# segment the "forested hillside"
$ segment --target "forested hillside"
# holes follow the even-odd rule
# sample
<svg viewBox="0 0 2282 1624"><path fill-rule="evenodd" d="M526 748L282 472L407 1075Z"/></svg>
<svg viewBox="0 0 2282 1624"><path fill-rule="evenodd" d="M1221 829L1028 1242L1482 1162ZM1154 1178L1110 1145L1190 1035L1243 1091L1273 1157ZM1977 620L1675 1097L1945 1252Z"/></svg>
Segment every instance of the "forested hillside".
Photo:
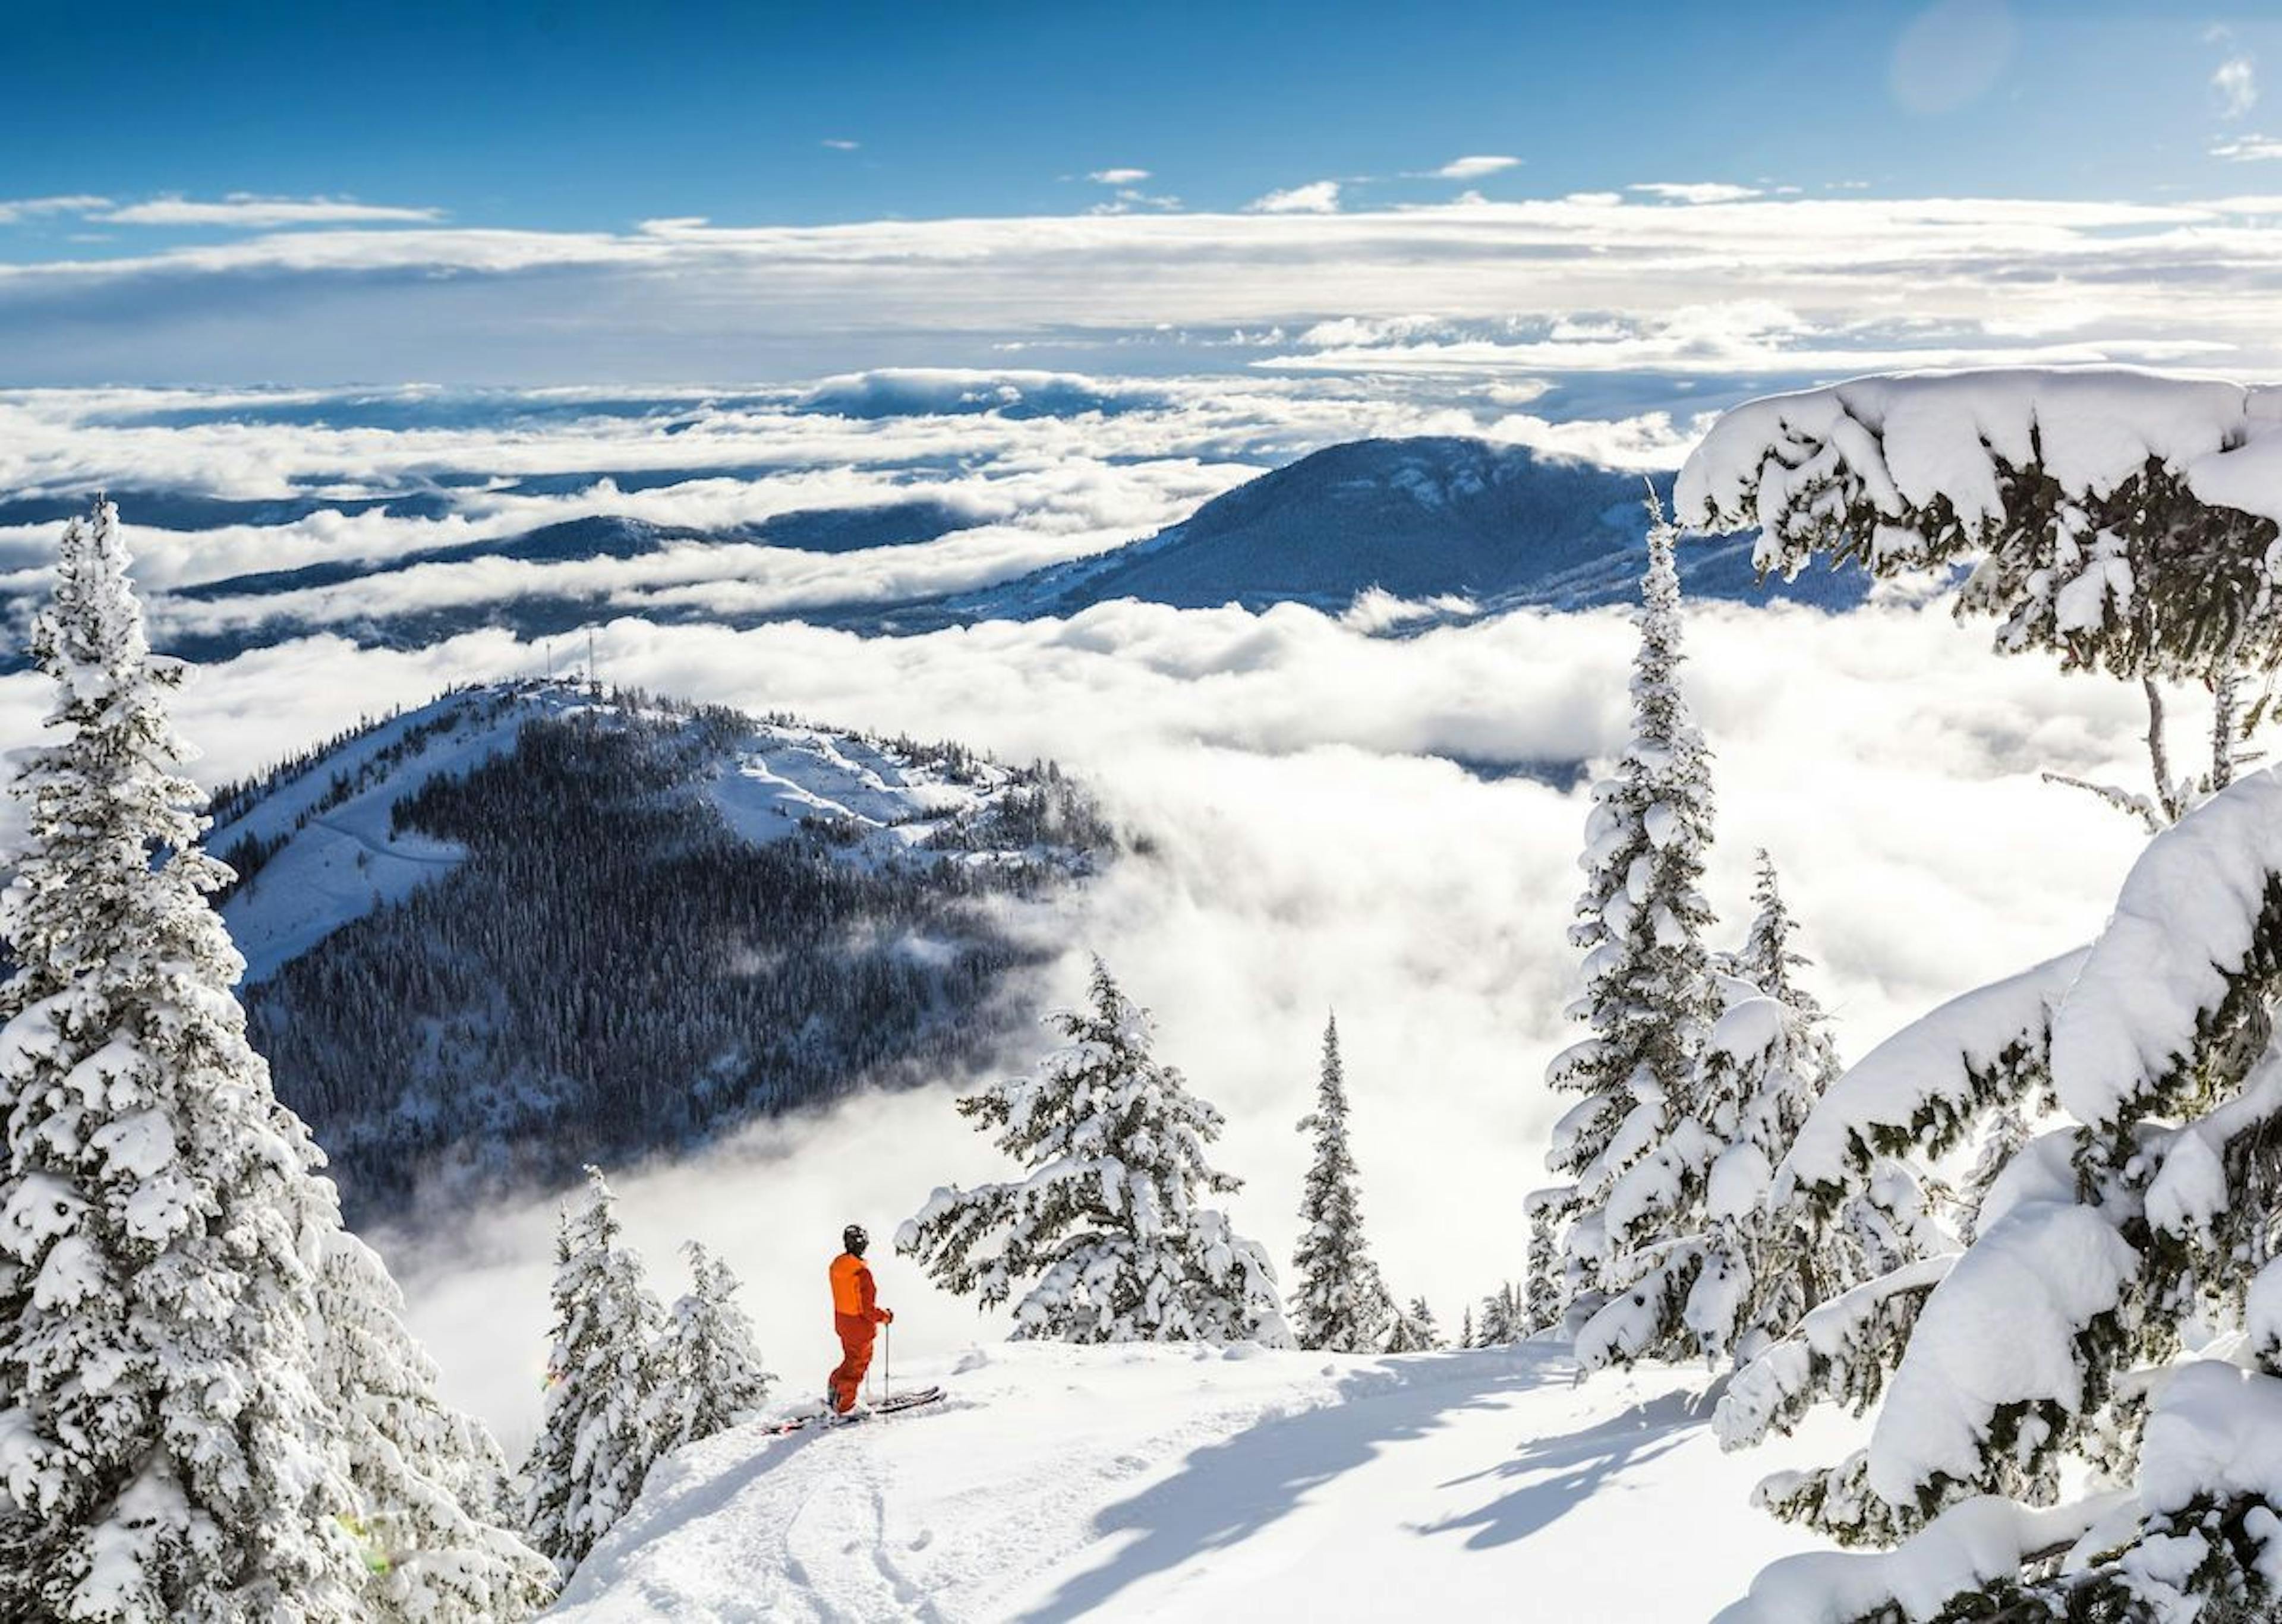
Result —
<svg viewBox="0 0 2282 1624"><path fill-rule="evenodd" d="M224 907L249 948L251 1029L280 1089L328 1148L353 1211L396 1208L427 1178L466 1187L566 1177L581 1163L689 1144L755 1115L964 1070L1030 1016L1023 975L1062 947L1038 911L1111 844L1085 794L1051 765L1013 770L954 746L870 739L627 695L595 702L558 684L472 690L345 740L263 784L225 790L216 843L244 875Z"/></svg>

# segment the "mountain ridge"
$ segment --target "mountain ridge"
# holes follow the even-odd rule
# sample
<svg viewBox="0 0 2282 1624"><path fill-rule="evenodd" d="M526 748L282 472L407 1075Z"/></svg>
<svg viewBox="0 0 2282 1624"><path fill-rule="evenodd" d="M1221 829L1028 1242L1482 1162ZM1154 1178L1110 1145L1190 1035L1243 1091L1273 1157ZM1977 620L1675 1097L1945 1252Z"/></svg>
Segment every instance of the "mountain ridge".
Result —
<svg viewBox="0 0 2282 1624"><path fill-rule="evenodd" d="M1031 978L1063 950L1055 905L1115 848L1088 794L1050 764L1009 767L956 744L924 744L556 682L468 688L297 757L281 775L223 791L210 846L241 875L219 905L246 958L248 1025L284 1100L310 1121L356 1213L385 1216L437 1182L465 1195L563 1180L598 1155L617 1162L702 1142L743 1122L850 1092L956 1076L989 1062L1034 1014Z"/></svg>
<svg viewBox="0 0 2282 1624"><path fill-rule="evenodd" d="M916 554L982 521L941 502L920 501L798 510L750 524L707 529L594 513L503 538L419 550L379 562L338 560L198 582L160 598L159 623L169 651L202 660L322 630L388 647L419 647L469 630L498 626L539 640L628 613L663 622L749 626L797 620L869 633L911 634L997 619L1062 618L1121 597L1192 609L1295 603L1343 616L1368 594L1412 605L1393 618L1357 616L1358 630L1399 633L1520 610L1578 610L1633 601L1642 563L1642 503L1651 483L1636 475L1476 438L1439 436L1342 441L1270 470L1204 502L1184 519L1118 546L959 591L880 593L881 571L851 563L843 579L811 574L798 602L741 610L685 586L657 602L590 567L725 544L777 546L813 556ZM1836 610L1860 602L1867 587L1856 574L1817 571L1793 582L1758 582L1749 537L1697 539L1680 549L1683 590L1698 598L1798 601ZM345 616L288 606L289 594L398 578L409 570L471 570L498 561L525 566L459 598ZM167 598L201 611L187 626L166 629Z"/></svg>

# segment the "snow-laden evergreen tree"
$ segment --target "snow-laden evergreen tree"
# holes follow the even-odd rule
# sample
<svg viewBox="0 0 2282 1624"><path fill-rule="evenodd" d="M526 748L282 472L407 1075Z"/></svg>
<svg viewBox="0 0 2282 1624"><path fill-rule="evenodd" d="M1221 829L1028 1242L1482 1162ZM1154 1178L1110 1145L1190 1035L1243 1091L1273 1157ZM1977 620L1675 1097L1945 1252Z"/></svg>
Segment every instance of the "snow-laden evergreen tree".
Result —
<svg viewBox="0 0 2282 1624"><path fill-rule="evenodd" d="M1739 984L1705 1051L1697 1086L1699 1117L1710 1139L1721 1146L1705 1183L1705 1258L1682 1311L1702 1356L1717 1365L1746 1363L1817 1303L1947 1247L1915 1175L1900 1161L1882 1158L1860 1188L1826 1221L1792 1188L1777 1196L1774 1175L1808 1115L1841 1072L1823 1010L1796 974L1812 961L1795 946L1796 920L1782 897L1774 863L1764 849L1758 854L1754 920L1729 967Z"/></svg>
<svg viewBox="0 0 2282 1624"><path fill-rule="evenodd" d="M940 1285L991 1305L1005 1302L1021 1282L1031 1282L1014 1308L1013 1338L1085 1341L1289 1341L1272 1266L1258 1244L1234 1235L1221 1210L1202 1204L1206 1197L1236 1192L1241 1182L1209 1166L1205 1151L1222 1131L1221 1113L1189 1092L1178 1070L1154 1059L1148 1014L1128 999L1097 959L1087 1006L1048 1017L1065 1040L1027 1076L1002 1081L959 1101L959 1106L1024 1172L1020 1179L968 1189L940 1188L896 1235L896 1250L916 1257Z"/></svg>
<svg viewBox="0 0 2282 1624"><path fill-rule="evenodd" d="M53 598L34 621L29 651L60 694L50 720L66 736L23 755L12 789L26 809L27 834L0 906L0 929L18 968L0 991L0 1106L6 1112L0 1176L0 1616L25 1620L213 1621L359 1618L361 1555L340 1518L356 1511L320 1367L316 1281L299 1244L312 1220L307 1136L276 1103L230 990L244 967L207 897L228 875L201 848L200 794L179 770L192 753L171 725L166 699L182 668L151 656L114 508L101 501L63 537Z"/></svg>
<svg viewBox="0 0 2282 1624"><path fill-rule="evenodd" d="M672 1306L663 1355L673 1397L666 1408L674 1446L710 1436L748 1418L763 1406L772 1378L762 1366L750 1320L734 1297L741 1285L727 1265L694 1240L684 1244L691 1275L691 1288Z"/></svg>
<svg viewBox="0 0 2282 1624"><path fill-rule="evenodd" d="M1703 1165L1702 1147L1687 1139L1695 1064L1719 1006L1712 966L1702 938L1712 914L1698 890L1713 820L1709 754L1679 684L1682 651L1673 530L1651 496L1639 649L1632 674L1633 734L1612 777L1595 786L1580 866L1587 877L1569 939L1586 952L1584 995L1567 1012L1594 1033L1554 1058L1546 1075L1551 1088L1584 1096L1556 1124L1548 1165L1568 1183L1532 1197L1532 1207L1568 1220L1561 1286L1536 1286L1537 1309L1523 1316L1525 1329L1556 1296L1587 1314L1615 1294L1649 1289L1676 1261L1661 1247L1688 1196L1687 1173Z"/></svg>
<svg viewBox="0 0 2282 1624"><path fill-rule="evenodd" d="M1395 1309L1380 1349L1389 1354L1435 1351L1446 1346L1435 1317L1424 1297L1414 1298L1407 1309Z"/></svg>
<svg viewBox="0 0 2282 1624"><path fill-rule="evenodd" d="M599 1169L589 1167L586 1201L559 1220L553 1294L555 1323L542 1426L524 1468L529 1537L566 1579L602 1536L634 1504L652 1464L671 1445L677 1427L669 1410L675 1395L661 1357L663 1310L647 1286L640 1258L623 1240L613 1195Z"/></svg>
<svg viewBox="0 0 2282 1624"><path fill-rule="evenodd" d="M1520 1340L1530 1333L1524 1291L1517 1283L1507 1282L1482 1300L1479 1314L1474 1317L1468 1346L1485 1348L1502 1346Z"/></svg>
<svg viewBox="0 0 2282 1624"><path fill-rule="evenodd" d="M2282 1433L2282 1274L2272 1263L2282 1210L2272 1147L2282 1122L2282 1054L2272 1040L2282 974L2282 776L2268 770L2240 780L2155 839L2126 881L2109 924L2092 948L1954 1001L1873 1053L1811 1118L1781 1174L1828 1205L1844 1200L1879 1155L1912 1144L1928 1157L1957 1149L2007 1103L2045 1120L1983 1193L1971 1242L1961 1255L1928 1258L1832 1302L1740 1374L1721 1407L1722 1437L1739 1443L1788 1426L1822 1394L1879 1406L1867 1446L1831 1468L1769 1479L1766 1504L1851 1543L1901 1544L1898 1551L1807 1573L1778 1566L1763 1586L1792 1597L1827 1586L1857 1599L1832 1617L1885 1618L1890 1578L1929 1605L2015 1610L2011 1617L2186 1622L2217 1608L2271 1609L2282 1601L2282 1491L2263 1464ZM1944 1559L1969 1544L1975 1565Z"/></svg>
<svg viewBox="0 0 2282 1624"><path fill-rule="evenodd" d="M1983 1134L1975 1161L1966 1176L1956 1221L1960 1239L1969 1243L1979 1232L1981 1208L1998 1179L2031 1138L2021 1101L2007 1098L1996 1107Z"/></svg>
<svg viewBox="0 0 2282 1624"><path fill-rule="evenodd" d="M1747 403L1724 415L1682 469L1675 495L1680 519L1696 530L1758 529L1755 561L1761 573L1794 577L1819 554L1887 576L1971 563L1956 612L1996 618L2000 652L2050 652L2068 669L2102 669L2146 690L2153 796L2090 786L2155 829L2231 781L2242 731L2236 701L2238 675L2282 664L2282 605L2267 562L2278 529L2259 462L2273 419L2241 385L2100 369L2020 369L1872 377ZM2162 681L2207 684L2216 695L2211 769L2197 781L2177 778L2167 759Z"/></svg>
<svg viewBox="0 0 2282 1624"><path fill-rule="evenodd" d="M439 1400L436 1369L402 1324L403 1297L378 1256L353 1235L328 1222L312 1236L320 1255L317 1286L324 1394L336 1412L356 1510L341 1519L363 1551L366 1572L362 1617L406 1624L444 1624L527 1619L551 1601L558 1578L551 1564L509 1529L505 1464L489 1431Z"/></svg>
<svg viewBox="0 0 2282 1624"><path fill-rule="evenodd" d="M1852 1558L1798 1558L1768 1570L1734 1620L2006 1619L2172 1624L2275 1616L2282 1595L2282 1322L2281 1051L2274 1038L2282 991L2282 773L2235 774L2230 761L2200 805L2183 801L2128 876L2107 923L2092 946L1954 999L1867 1055L1815 1107L1775 1177L1828 1211L1865 1189L1885 1158L1984 1149L1965 1250L1904 1265L1822 1305L1737 1375L1720 1407L1719 1432L1732 1444L1788 1427L1820 1395L1877 1410L1866 1447L1828 1468L1768 1479L1764 1502L1848 1543L1897 1547ZM1707 440L1683 477L1683 504L1705 523L1758 522L1763 564L1790 569L1818 548L1884 563L1981 555L1965 602L2001 615L2000 648L2046 649L2128 679L2200 677L2222 685L2239 665L2271 669L2278 645L2271 556L2281 496L2254 448L2271 430L2234 386L2137 374L2023 374L1870 380L1753 406Z"/></svg>
<svg viewBox="0 0 2282 1624"><path fill-rule="evenodd" d="M1365 1243L1360 1207L1358 1171L1351 1151L1347 1125L1348 1104L1334 1017L1324 1031L1316 1108L1298 1126L1314 1138L1314 1158L1304 1182L1300 1216L1303 1225L1294 1256L1295 1286L1290 1307L1292 1333L1300 1348L1350 1353L1370 1351L1381 1345L1396 1310Z"/></svg>
<svg viewBox="0 0 2282 1624"><path fill-rule="evenodd" d="M1535 1335L1560 1327L1568 1307L1558 1227L1565 1192L1556 1190L1533 1191L1526 1202L1530 1232L1526 1259L1525 1319L1527 1334Z"/></svg>
<svg viewBox="0 0 2282 1624"><path fill-rule="evenodd" d="M1796 975L1811 961L1793 945L1795 925L1770 857L1759 852L1753 919L1741 952L1726 958L1725 1008L1703 1050L1690 1091L1690 1116L1670 1134L1664 1147L1618 1180L1611 1208L1629 1214L1647 1207L1632 1191L1643 1178L1669 1177L1678 1196L1649 1208L1665 1227L1646 1240L1655 1263L1632 1291L1614 1296L1577 1333L1577 1356L1587 1368L1650 1356L1701 1357L1719 1368L1748 1362L1824 1300L1948 1247L1948 1238L1932 1223L1919 1180L1901 1162L1882 1158L1868 1178L1836 1208L1820 1212L1794 1188L1776 1189L1775 1173L1811 1111L1840 1072L1820 1007Z"/></svg>

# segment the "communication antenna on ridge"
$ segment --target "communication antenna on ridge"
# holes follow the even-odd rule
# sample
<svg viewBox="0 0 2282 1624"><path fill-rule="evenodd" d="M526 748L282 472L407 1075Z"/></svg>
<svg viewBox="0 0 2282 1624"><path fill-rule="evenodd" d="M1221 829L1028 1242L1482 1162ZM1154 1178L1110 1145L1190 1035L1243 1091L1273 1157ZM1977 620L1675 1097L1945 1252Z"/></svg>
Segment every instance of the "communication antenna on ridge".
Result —
<svg viewBox="0 0 2282 1624"><path fill-rule="evenodd" d="M588 631L588 685L593 696L599 697L601 690L595 659L594 630L590 627Z"/></svg>

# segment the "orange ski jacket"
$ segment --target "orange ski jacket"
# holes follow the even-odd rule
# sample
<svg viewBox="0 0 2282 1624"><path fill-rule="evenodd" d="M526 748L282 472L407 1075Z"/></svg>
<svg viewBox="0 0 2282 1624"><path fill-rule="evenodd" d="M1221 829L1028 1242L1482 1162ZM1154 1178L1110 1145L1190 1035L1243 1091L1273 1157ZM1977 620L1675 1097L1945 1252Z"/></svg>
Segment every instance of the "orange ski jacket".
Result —
<svg viewBox="0 0 2282 1624"><path fill-rule="evenodd" d="M853 1254L842 1253L831 1263L829 1272L835 1317L874 1323L886 1319L887 1313L876 1306L874 1279L867 1265Z"/></svg>

